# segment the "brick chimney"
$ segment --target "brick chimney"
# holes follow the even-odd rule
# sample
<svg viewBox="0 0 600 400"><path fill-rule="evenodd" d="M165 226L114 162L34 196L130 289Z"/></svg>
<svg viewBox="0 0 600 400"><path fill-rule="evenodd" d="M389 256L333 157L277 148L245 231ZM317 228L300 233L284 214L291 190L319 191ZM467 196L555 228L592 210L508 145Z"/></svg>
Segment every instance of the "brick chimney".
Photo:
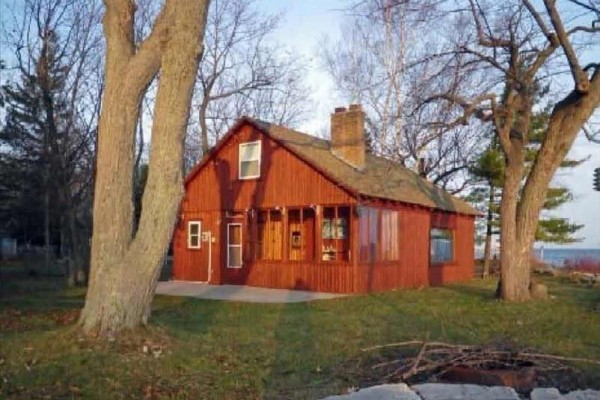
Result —
<svg viewBox="0 0 600 400"><path fill-rule="evenodd" d="M344 107L337 107L331 117L331 152L336 156L357 169L362 170L365 166L365 156L366 150L365 146L364 129L365 114L360 104L351 104L348 110Z"/></svg>

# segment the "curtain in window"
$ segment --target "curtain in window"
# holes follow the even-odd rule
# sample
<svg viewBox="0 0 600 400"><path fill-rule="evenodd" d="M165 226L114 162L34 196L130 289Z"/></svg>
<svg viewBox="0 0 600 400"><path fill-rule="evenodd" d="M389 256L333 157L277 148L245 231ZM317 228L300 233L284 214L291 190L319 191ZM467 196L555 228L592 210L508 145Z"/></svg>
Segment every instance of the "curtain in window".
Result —
<svg viewBox="0 0 600 400"><path fill-rule="evenodd" d="M282 260L283 236L283 227L281 210L267 210L258 212L258 230L257 234L258 238L257 247L257 259L262 260Z"/></svg>
<svg viewBox="0 0 600 400"><path fill-rule="evenodd" d="M377 247L379 227L378 215L378 211L376 208L368 207L361 207L359 210L359 243L360 253L359 260L362 262L374 262L377 258Z"/></svg>
<svg viewBox="0 0 600 400"><path fill-rule="evenodd" d="M398 212L390 210L382 210L381 219L381 237L382 259L389 261L394 261L399 259L399 245L398 228L399 230Z"/></svg>

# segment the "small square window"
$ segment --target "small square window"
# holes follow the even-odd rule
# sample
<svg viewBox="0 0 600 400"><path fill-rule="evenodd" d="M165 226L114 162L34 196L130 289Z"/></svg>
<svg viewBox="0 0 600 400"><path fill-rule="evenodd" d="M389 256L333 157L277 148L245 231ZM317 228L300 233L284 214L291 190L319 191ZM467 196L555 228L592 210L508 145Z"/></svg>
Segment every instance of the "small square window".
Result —
<svg viewBox="0 0 600 400"><path fill-rule="evenodd" d="M188 221L188 248L193 249L197 249L201 248L201 221Z"/></svg>
<svg viewBox="0 0 600 400"><path fill-rule="evenodd" d="M243 143L239 145L239 179L251 179L260 177L261 146L261 141L256 141L254 142Z"/></svg>

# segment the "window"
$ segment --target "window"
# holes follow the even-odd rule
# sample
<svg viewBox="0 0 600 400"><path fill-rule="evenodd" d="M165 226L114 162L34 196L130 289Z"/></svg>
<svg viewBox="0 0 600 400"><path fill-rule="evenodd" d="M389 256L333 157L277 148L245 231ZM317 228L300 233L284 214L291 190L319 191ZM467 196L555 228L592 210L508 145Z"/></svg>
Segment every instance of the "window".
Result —
<svg viewBox="0 0 600 400"><path fill-rule="evenodd" d="M379 214L377 209L370 207L361 207L359 210L359 248L360 254L358 259L362 262L373 262L377 260L377 248L379 225Z"/></svg>
<svg viewBox="0 0 600 400"><path fill-rule="evenodd" d="M239 223L231 223L227 225L227 230L228 234L227 239L227 266L230 268L242 268L242 225Z"/></svg>
<svg viewBox="0 0 600 400"><path fill-rule="evenodd" d="M239 179L251 179L260 177L261 144L261 140L253 142L243 143L239 145Z"/></svg>
<svg viewBox="0 0 600 400"><path fill-rule="evenodd" d="M289 260L311 260L314 258L315 218L315 211L311 208L305 208L301 209L290 209L287 214L288 220L289 250L288 255Z"/></svg>
<svg viewBox="0 0 600 400"><path fill-rule="evenodd" d="M348 261L350 258L350 237L349 233L350 207L346 206L338 207L324 207L321 234L322 232L322 260L327 260Z"/></svg>
<svg viewBox="0 0 600 400"><path fill-rule="evenodd" d="M452 229L432 228L430 232L430 259L432 264L439 263L449 262L453 261L453 243L454 239Z"/></svg>
<svg viewBox="0 0 600 400"><path fill-rule="evenodd" d="M283 240L283 220L281 210L261 210L258 212L257 225L257 241L256 256L258 260L282 260Z"/></svg>
<svg viewBox="0 0 600 400"><path fill-rule="evenodd" d="M389 261L395 261L399 259L399 235L398 237L399 223L398 212L390 210L381 210L381 254L382 260Z"/></svg>
<svg viewBox="0 0 600 400"><path fill-rule="evenodd" d="M188 249L201 249L201 241L200 237L201 233L201 221L188 221Z"/></svg>

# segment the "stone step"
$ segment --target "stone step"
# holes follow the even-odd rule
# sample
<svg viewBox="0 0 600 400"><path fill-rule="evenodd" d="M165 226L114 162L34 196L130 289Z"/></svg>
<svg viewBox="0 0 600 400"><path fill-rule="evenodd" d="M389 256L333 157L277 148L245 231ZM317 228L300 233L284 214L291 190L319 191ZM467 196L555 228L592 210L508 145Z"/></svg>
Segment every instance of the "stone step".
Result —
<svg viewBox="0 0 600 400"><path fill-rule="evenodd" d="M486 386L467 384L453 384L431 383L409 386L403 383L380 385L366 388L352 393L327 397L323 400L518 400L522 399L513 388L501 386ZM530 394L529 400L600 400L600 390L577 390L562 395L556 388L535 388Z"/></svg>

